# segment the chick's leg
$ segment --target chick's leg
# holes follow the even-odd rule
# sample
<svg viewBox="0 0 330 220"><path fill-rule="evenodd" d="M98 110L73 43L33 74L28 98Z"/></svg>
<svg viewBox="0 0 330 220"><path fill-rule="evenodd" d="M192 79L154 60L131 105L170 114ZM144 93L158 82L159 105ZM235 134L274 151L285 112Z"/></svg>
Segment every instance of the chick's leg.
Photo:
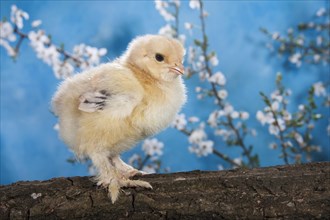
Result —
<svg viewBox="0 0 330 220"><path fill-rule="evenodd" d="M121 159L119 156L116 156L112 158L114 165L117 169L119 171L127 178L129 178L138 175L143 175L147 174L146 172L138 170L127 164L123 161Z"/></svg>
<svg viewBox="0 0 330 220"><path fill-rule="evenodd" d="M152 186L147 182L139 180L131 180L127 177L127 173L133 170L128 169L122 164L114 157L108 156L110 155L103 152L98 152L100 153L95 153L90 156L94 166L96 167L98 171L97 180L97 184L106 187L113 204L117 199L119 194L119 190L123 187L135 187L152 188ZM118 167L115 166L116 162ZM129 167L129 165L125 164ZM131 169L135 169L131 167Z"/></svg>

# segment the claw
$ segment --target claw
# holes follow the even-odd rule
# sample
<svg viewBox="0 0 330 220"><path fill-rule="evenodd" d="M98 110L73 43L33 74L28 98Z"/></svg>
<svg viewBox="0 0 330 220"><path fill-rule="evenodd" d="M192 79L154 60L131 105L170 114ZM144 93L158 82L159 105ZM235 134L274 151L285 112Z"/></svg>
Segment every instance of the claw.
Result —
<svg viewBox="0 0 330 220"><path fill-rule="evenodd" d="M131 171L129 177L133 177L138 176L136 177L146 175L149 173L139 170L133 170L135 171Z"/></svg>
<svg viewBox="0 0 330 220"><path fill-rule="evenodd" d="M116 179L114 178L109 181L106 187L108 191L108 196L110 197L113 204L116 202L119 196L120 190L123 187L139 187L148 189L152 189L153 187L148 182L140 180L132 180L124 178L120 179ZM97 183L99 184L106 185L103 181L102 183Z"/></svg>
<svg viewBox="0 0 330 220"><path fill-rule="evenodd" d="M114 204L117 199L118 199L120 186L119 182L115 179L112 179L110 182L109 186L108 187L108 196L111 197L112 204Z"/></svg>
<svg viewBox="0 0 330 220"><path fill-rule="evenodd" d="M122 185L125 187L140 187L150 189L152 189L152 186L148 182L140 180L125 180L125 183Z"/></svg>

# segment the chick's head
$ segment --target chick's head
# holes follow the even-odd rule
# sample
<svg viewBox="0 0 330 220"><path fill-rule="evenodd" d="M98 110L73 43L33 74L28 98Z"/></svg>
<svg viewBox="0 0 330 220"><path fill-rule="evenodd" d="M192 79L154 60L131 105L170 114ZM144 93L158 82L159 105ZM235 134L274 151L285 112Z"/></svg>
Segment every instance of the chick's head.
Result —
<svg viewBox="0 0 330 220"><path fill-rule="evenodd" d="M157 35L146 35L144 36L138 37L131 42L125 55L123 56L126 61L142 71L146 74L150 74L154 78L158 80L167 81L169 82L173 80L184 73L183 59L185 52L184 48L178 40Z"/></svg>

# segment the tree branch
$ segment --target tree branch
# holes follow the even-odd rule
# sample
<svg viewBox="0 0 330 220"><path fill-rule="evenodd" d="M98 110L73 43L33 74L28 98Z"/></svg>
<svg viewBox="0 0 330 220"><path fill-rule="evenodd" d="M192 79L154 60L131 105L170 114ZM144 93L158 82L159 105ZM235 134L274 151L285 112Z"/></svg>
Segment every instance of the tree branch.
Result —
<svg viewBox="0 0 330 220"><path fill-rule="evenodd" d="M304 164L250 169L239 169L224 171L210 172L195 171L182 173L146 175L138 178L152 183L153 190L138 189L124 189L116 203L112 204L105 190L98 187L87 177L57 178L45 181L18 182L10 185L0 186L0 213L1 219L115 219L245 219L265 219L269 218L278 219L325 219L330 217L330 162Z"/></svg>

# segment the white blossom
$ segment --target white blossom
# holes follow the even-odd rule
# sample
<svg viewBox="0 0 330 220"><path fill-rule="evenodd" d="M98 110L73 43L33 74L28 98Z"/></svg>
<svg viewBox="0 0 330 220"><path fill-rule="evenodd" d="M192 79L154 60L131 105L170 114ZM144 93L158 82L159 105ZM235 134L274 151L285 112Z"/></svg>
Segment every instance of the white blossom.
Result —
<svg viewBox="0 0 330 220"><path fill-rule="evenodd" d="M202 94L198 94L197 97L198 101L199 100L203 99L204 96Z"/></svg>
<svg viewBox="0 0 330 220"><path fill-rule="evenodd" d="M231 117L234 119L238 118L239 117L239 113L236 111L234 111L231 113Z"/></svg>
<svg viewBox="0 0 330 220"><path fill-rule="evenodd" d="M255 136L253 137L257 136L257 131L255 129L251 129L251 131L250 131L252 136Z"/></svg>
<svg viewBox="0 0 330 220"><path fill-rule="evenodd" d="M284 145L287 149L289 147L293 147L293 145L291 141L286 141L285 143L284 141Z"/></svg>
<svg viewBox="0 0 330 220"><path fill-rule="evenodd" d="M180 0L171 0L171 2L172 2L177 6L175 7L179 7L181 3L180 4Z"/></svg>
<svg viewBox="0 0 330 220"><path fill-rule="evenodd" d="M166 25L159 30L158 34L168 37L172 37L175 36L176 32L172 27L172 26L168 24Z"/></svg>
<svg viewBox="0 0 330 220"><path fill-rule="evenodd" d="M281 118L277 118L278 125L281 131L284 131L286 128L285 121Z"/></svg>
<svg viewBox="0 0 330 220"><path fill-rule="evenodd" d="M60 79L64 79L74 74L74 69L73 65L68 62L59 62L53 66L53 70L55 74L56 78Z"/></svg>
<svg viewBox="0 0 330 220"><path fill-rule="evenodd" d="M300 53L297 53L293 54L293 55L289 57L289 61L294 64L296 64L297 67L300 67L302 62L301 63L301 59L302 55Z"/></svg>
<svg viewBox="0 0 330 220"><path fill-rule="evenodd" d="M156 168L151 165L147 165L148 166L144 166L142 169L142 171L143 171L149 174L156 173Z"/></svg>
<svg viewBox="0 0 330 220"><path fill-rule="evenodd" d="M223 73L221 72L217 72L214 74L210 77L209 77L208 81L212 83L213 83L223 86L226 84L226 79Z"/></svg>
<svg viewBox="0 0 330 220"><path fill-rule="evenodd" d="M128 163L128 164L132 165L137 161L141 160L141 156L137 154L134 154L129 158Z"/></svg>
<svg viewBox="0 0 330 220"><path fill-rule="evenodd" d="M306 25L310 28L314 28L315 24L314 22L310 22Z"/></svg>
<svg viewBox="0 0 330 220"><path fill-rule="evenodd" d="M185 29L190 30L193 28L193 24L189 22L185 22L184 25Z"/></svg>
<svg viewBox="0 0 330 220"><path fill-rule="evenodd" d="M298 106L298 108L300 111L304 111L305 110L305 106L301 104L301 105Z"/></svg>
<svg viewBox="0 0 330 220"><path fill-rule="evenodd" d="M56 46L55 45L51 45L48 47L44 47L42 51L39 51L39 55L42 60L46 63L51 66L56 64L59 63L60 54L57 50Z"/></svg>
<svg viewBox="0 0 330 220"><path fill-rule="evenodd" d="M224 166L220 164L220 165L217 166L217 167L219 171L224 170Z"/></svg>
<svg viewBox="0 0 330 220"><path fill-rule="evenodd" d="M243 159L240 157L236 158L233 159L233 160L237 165L241 166L243 162ZM234 168L237 168L237 166L234 166Z"/></svg>
<svg viewBox="0 0 330 220"><path fill-rule="evenodd" d="M286 121L290 121L292 118L292 116L290 112L286 111L284 111L283 114L283 119Z"/></svg>
<svg viewBox="0 0 330 220"><path fill-rule="evenodd" d="M209 60L212 66L217 66L219 62L217 56L215 55L213 55Z"/></svg>
<svg viewBox="0 0 330 220"><path fill-rule="evenodd" d="M143 142L142 146L142 150L144 151L146 155L155 156L161 156L163 153L162 148L163 150L164 145L163 143L159 141L155 138L151 138L153 139L147 139Z"/></svg>
<svg viewBox="0 0 330 220"><path fill-rule="evenodd" d="M271 99L273 100L277 100L278 102L282 102L283 101L283 97L284 96L280 95L280 91L279 90L275 90L275 91L271 93Z"/></svg>
<svg viewBox="0 0 330 220"><path fill-rule="evenodd" d="M319 54L315 54L313 57L314 62L318 63L321 59L321 56Z"/></svg>
<svg viewBox="0 0 330 220"><path fill-rule="evenodd" d="M203 71L199 72L199 78L201 81L205 81L205 78L206 80L208 76L207 72Z"/></svg>
<svg viewBox="0 0 330 220"><path fill-rule="evenodd" d="M228 95L228 93L225 89L221 89L221 90L217 92L218 97L222 99L226 99Z"/></svg>
<svg viewBox="0 0 330 220"><path fill-rule="evenodd" d="M270 127L268 129L270 134L277 135L279 134L279 130L278 127L272 124L268 126Z"/></svg>
<svg viewBox="0 0 330 220"><path fill-rule="evenodd" d="M174 21L175 19L175 18L171 13L167 11L168 6L169 6L167 2L159 0L156 0L155 2L155 6L158 11L160 14L165 20L166 21Z"/></svg>
<svg viewBox="0 0 330 220"><path fill-rule="evenodd" d="M258 111L256 116L259 121L260 121L262 125L268 124L272 124L274 121L274 119L271 113L266 113L265 115L262 111Z"/></svg>
<svg viewBox="0 0 330 220"><path fill-rule="evenodd" d="M269 144L269 148L272 149L272 150L277 149L277 144L273 142Z"/></svg>
<svg viewBox="0 0 330 220"><path fill-rule="evenodd" d="M32 27L34 28L39 27L42 23L42 21L40 20L34 20L31 24Z"/></svg>
<svg viewBox="0 0 330 220"><path fill-rule="evenodd" d="M182 43L180 44L185 45L186 37L184 34L180 34L178 37L178 40Z"/></svg>
<svg viewBox="0 0 330 220"><path fill-rule="evenodd" d="M197 144L207 138L207 136L203 128L200 128L196 129L192 132L188 138L189 143L196 144Z"/></svg>
<svg viewBox="0 0 330 220"><path fill-rule="evenodd" d="M311 122L306 126L310 129L314 129L315 125L313 122Z"/></svg>
<svg viewBox="0 0 330 220"><path fill-rule="evenodd" d="M329 137L330 135L330 123L327 127L327 133Z"/></svg>
<svg viewBox="0 0 330 220"><path fill-rule="evenodd" d="M188 63L189 63L193 64L195 59L196 59L196 49L194 47L190 46L188 49Z"/></svg>
<svg viewBox="0 0 330 220"><path fill-rule="evenodd" d="M284 120L280 118L277 118L277 123L278 123L277 125L271 124L269 126L269 133L274 135L278 135L280 131L284 131L286 127L285 124Z"/></svg>
<svg viewBox="0 0 330 220"><path fill-rule="evenodd" d="M323 83L321 82L316 82L318 83L314 83L313 86L314 90L314 94L317 96L326 96L326 90Z"/></svg>
<svg viewBox="0 0 330 220"><path fill-rule="evenodd" d="M99 56L103 56L106 55L107 51L107 49L105 48L101 48L99 49L98 50L98 54Z"/></svg>
<svg viewBox="0 0 330 220"><path fill-rule="evenodd" d="M11 21L20 29L24 28L23 27L23 19L28 20L29 18L29 17L28 13L25 12L20 9L18 9L16 5L12 5L11 8Z"/></svg>
<svg viewBox="0 0 330 220"><path fill-rule="evenodd" d="M287 96L291 96L292 94L292 90L291 89L287 89L285 92L285 93Z"/></svg>
<svg viewBox="0 0 330 220"><path fill-rule="evenodd" d="M189 3L189 7L192 9L200 9L200 4L199 0L190 0Z"/></svg>
<svg viewBox="0 0 330 220"><path fill-rule="evenodd" d="M9 42L2 39L0 39L0 45L4 47L6 50L8 55L12 57L16 56L16 52L14 48L9 45L11 44L7 43Z"/></svg>
<svg viewBox="0 0 330 220"><path fill-rule="evenodd" d="M242 127L243 123L240 121L239 120L236 124L236 128L239 129Z"/></svg>
<svg viewBox="0 0 330 220"><path fill-rule="evenodd" d="M163 8L167 8L168 7L168 3L166 1L160 0L155 0L155 8L158 10L162 10Z"/></svg>
<svg viewBox="0 0 330 220"><path fill-rule="evenodd" d="M101 48L99 49L95 47L87 46L85 48L88 59L88 63L92 66L98 65L100 62L100 57L106 54L107 50L105 48Z"/></svg>
<svg viewBox="0 0 330 220"><path fill-rule="evenodd" d="M191 117L187 120L191 123L195 123L200 121L198 117Z"/></svg>
<svg viewBox="0 0 330 220"><path fill-rule="evenodd" d="M186 118L185 114L181 113L182 114L177 114L175 117L174 121L172 123L172 127L177 128L175 129L181 130L185 129L185 128L187 124Z"/></svg>
<svg viewBox="0 0 330 220"><path fill-rule="evenodd" d="M326 9L324 7L320 8L316 13L316 16L320 17L326 14Z"/></svg>
<svg viewBox="0 0 330 220"><path fill-rule="evenodd" d="M312 151L321 152L322 152L322 148L321 147L316 145L312 145L311 147Z"/></svg>
<svg viewBox="0 0 330 220"><path fill-rule="evenodd" d="M213 127L217 127L217 120L219 116L219 111L215 110L217 111L213 111L209 116L208 121L207 121L210 126Z"/></svg>
<svg viewBox="0 0 330 220"><path fill-rule="evenodd" d="M14 29L11 24L12 23L6 22L0 22L0 38L2 38L8 40L12 42L16 40L16 37L14 33Z"/></svg>
<svg viewBox="0 0 330 220"><path fill-rule="evenodd" d="M271 107L273 111L277 111L279 109L279 105L280 105L278 101L274 101L271 105Z"/></svg>
<svg viewBox="0 0 330 220"><path fill-rule="evenodd" d="M196 87L195 90L197 93L201 92L202 90L202 88L200 87Z"/></svg>
<svg viewBox="0 0 330 220"><path fill-rule="evenodd" d="M243 120L247 120L249 117L249 113L247 112L240 112L240 118Z"/></svg>
<svg viewBox="0 0 330 220"><path fill-rule="evenodd" d="M208 17L209 15L209 13L207 11L203 10L202 15L202 17Z"/></svg>
<svg viewBox="0 0 330 220"><path fill-rule="evenodd" d="M36 31L38 32L32 31L30 31L28 35L29 41L30 39L30 44L35 51L40 53L45 47L46 44L47 46L50 42L50 39L46 36L44 31L40 30Z"/></svg>
<svg viewBox="0 0 330 220"><path fill-rule="evenodd" d="M321 45L323 41L323 37L321 36L317 36L316 38L316 42L319 47Z"/></svg>
<svg viewBox="0 0 330 220"><path fill-rule="evenodd" d="M299 133L295 132L294 135L295 140L297 141L300 146L305 146L304 139L303 138Z"/></svg>
<svg viewBox="0 0 330 220"><path fill-rule="evenodd" d="M107 49L106 48L102 48L98 49L99 48L89 46L84 44L78 44L80 45L75 45L73 49L73 54L72 54L75 59L79 60L79 67L84 70L85 69L98 65L100 62L100 58L106 54L107 53Z"/></svg>
<svg viewBox="0 0 330 220"><path fill-rule="evenodd" d="M209 155L209 154L213 153L213 148L214 142L212 141L202 141L198 143L196 144L198 145L191 146L188 148L191 153L195 153L198 157L205 156Z"/></svg>
<svg viewBox="0 0 330 220"><path fill-rule="evenodd" d="M53 127L54 130L59 131L60 129L59 123L56 123Z"/></svg>
<svg viewBox="0 0 330 220"><path fill-rule="evenodd" d="M59 61L60 55L55 46L53 45L48 46L48 47L43 44L37 44L35 48L34 46L34 49L38 58L42 60L46 63L51 66L60 64L60 59Z"/></svg>
<svg viewBox="0 0 330 220"><path fill-rule="evenodd" d="M212 141L203 141L198 144L198 145L201 150L201 152L200 152L202 156L207 156L207 155L212 153L213 152L213 148L214 142Z"/></svg>
<svg viewBox="0 0 330 220"><path fill-rule="evenodd" d="M274 32L272 35L272 39L275 40L277 40L280 36L281 35L277 32Z"/></svg>
<svg viewBox="0 0 330 220"><path fill-rule="evenodd" d="M297 39L296 43L301 46L304 44L304 40L302 38L298 38L300 39Z"/></svg>
<svg viewBox="0 0 330 220"><path fill-rule="evenodd" d="M230 115L234 110L233 106L228 103L226 103L224 109L223 110L225 115Z"/></svg>
<svg viewBox="0 0 330 220"><path fill-rule="evenodd" d="M231 131L224 129L219 129L215 130L214 134L218 136L221 136L225 142L226 141L228 140L230 136L232 136L233 133Z"/></svg>

